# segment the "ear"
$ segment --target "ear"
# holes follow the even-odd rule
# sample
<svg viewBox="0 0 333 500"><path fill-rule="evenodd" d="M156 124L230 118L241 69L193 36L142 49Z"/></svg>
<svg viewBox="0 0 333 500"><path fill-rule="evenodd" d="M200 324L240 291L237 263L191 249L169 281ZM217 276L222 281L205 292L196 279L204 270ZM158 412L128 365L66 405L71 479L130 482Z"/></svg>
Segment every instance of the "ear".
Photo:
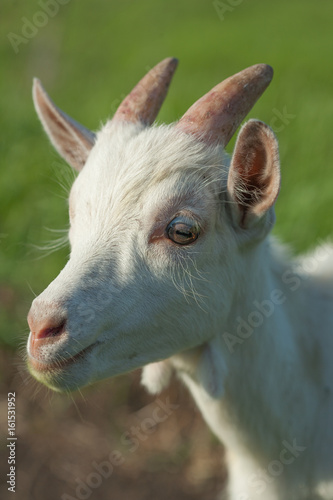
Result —
<svg viewBox="0 0 333 500"><path fill-rule="evenodd" d="M151 394L158 394L169 385L169 384L173 369L169 361L168 360L158 361L160 362L151 363L143 367L141 379L141 383L147 390Z"/></svg>
<svg viewBox="0 0 333 500"><path fill-rule="evenodd" d="M51 142L60 155L75 169L80 171L84 165L95 141L95 134L71 118L56 106L47 94L38 79L34 79L33 86L33 99L36 111L45 130Z"/></svg>
<svg viewBox="0 0 333 500"><path fill-rule="evenodd" d="M197 377L199 382L210 396L215 399L221 398L224 394L224 385L227 369L225 361L221 353L221 349L217 339L211 339L204 347L197 369Z"/></svg>
<svg viewBox="0 0 333 500"><path fill-rule="evenodd" d="M247 229L255 225L261 220L265 220L268 231L274 221L274 213L272 209L280 188L280 174L278 145L276 137L270 127L258 120L250 120L241 129L238 136L231 162L228 179L228 194L233 203L231 209L235 225L243 229Z"/></svg>

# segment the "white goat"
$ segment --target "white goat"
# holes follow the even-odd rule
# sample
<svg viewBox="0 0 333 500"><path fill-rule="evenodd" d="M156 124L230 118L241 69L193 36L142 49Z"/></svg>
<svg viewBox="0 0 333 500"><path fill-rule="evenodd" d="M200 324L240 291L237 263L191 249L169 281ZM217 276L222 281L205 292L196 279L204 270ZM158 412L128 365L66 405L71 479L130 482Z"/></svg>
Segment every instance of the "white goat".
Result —
<svg viewBox="0 0 333 500"><path fill-rule="evenodd" d="M142 382L152 394L166 387L173 370L189 388L209 426L225 445L229 470L228 497L234 500L296 500L333 499L333 404L332 393L333 371L333 249L327 245L302 261L292 263L268 236L274 221L273 206L279 191L280 177L277 141L271 129L261 121L251 120L241 128L230 162L224 148L240 123L270 82L273 73L268 65L255 65L225 80L193 105L175 126L152 126L164 98L177 63L176 59L166 59L149 72L122 103L113 118L95 135L70 118L53 104L37 80L34 84L34 100L37 112L52 143L58 151L79 173L72 187L69 200L71 253L69 261L59 275L33 303L28 318L31 330L28 342L28 363L31 372L37 379L56 390L74 389L97 380L143 367Z"/></svg>

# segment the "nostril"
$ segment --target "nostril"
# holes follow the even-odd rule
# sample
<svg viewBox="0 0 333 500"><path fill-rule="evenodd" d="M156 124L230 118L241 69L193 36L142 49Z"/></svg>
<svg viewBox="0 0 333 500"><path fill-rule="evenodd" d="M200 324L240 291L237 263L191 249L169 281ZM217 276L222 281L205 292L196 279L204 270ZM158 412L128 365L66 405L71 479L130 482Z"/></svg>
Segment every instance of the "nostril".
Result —
<svg viewBox="0 0 333 500"><path fill-rule="evenodd" d="M66 312L62 306L55 302L49 302L43 301L37 298L33 303L28 315L28 322L31 334L30 337L30 347L32 350L57 342L66 335L67 323L67 316Z"/></svg>
<svg viewBox="0 0 333 500"><path fill-rule="evenodd" d="M58 336L61 335L64 330L65 330L66 320L59 324L55 326L50 326L42 329L36 332L34 332L34 336L36 339L40 339Z"/></svg>

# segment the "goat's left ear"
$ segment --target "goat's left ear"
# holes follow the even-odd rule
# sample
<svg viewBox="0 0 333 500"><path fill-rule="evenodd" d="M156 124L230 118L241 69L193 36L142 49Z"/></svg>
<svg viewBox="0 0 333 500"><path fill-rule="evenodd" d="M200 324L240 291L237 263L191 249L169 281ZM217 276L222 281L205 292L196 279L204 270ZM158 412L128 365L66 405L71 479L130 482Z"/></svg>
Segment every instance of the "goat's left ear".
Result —
<svg viewBox="0 0 333 500"><path fill-rule="evenodd" d="M40 81L35 78L33 84L33 99L36 111L45 130L51 142L60 155L75 169L80 171L84 165L91 149L95 141L95 134L74 120L56 106L45 91Z"/></svg>
<svg viewBox="0 0 333 500"><path fill-rule="evenodd" d="M274 213L271 209L278 195L280 184L280 172L278 146L277 140L271 128L261 121L255 120L250 120L241 129L238 136L231 162L228 179L228 194L232 201L231 210L235 224L243 229L247 229L257 225L267 213L267 231L271 227L274 221Z"/></svg>

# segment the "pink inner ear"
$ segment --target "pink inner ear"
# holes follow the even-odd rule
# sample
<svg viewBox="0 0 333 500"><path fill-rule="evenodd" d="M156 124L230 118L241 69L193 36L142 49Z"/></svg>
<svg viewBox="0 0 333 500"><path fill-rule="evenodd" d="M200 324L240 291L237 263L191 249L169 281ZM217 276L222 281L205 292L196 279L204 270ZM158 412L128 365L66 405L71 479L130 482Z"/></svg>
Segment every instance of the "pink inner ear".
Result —
<svg viewBox="0 0 333 500"><path fill-rule="evenodd" d="M261 202L263 198L266 194L270 184L272 176L268 167L266 169L267 157L266 150L259 141L256 145L248 145L246 151L240 153L240 158L237 158L235 162L235 167L238 172L240 182L244 189L240 190L236 190L236 197L238 202L246 207L250 207Z"/></svg>
<svg viewBox="0 0 333 500"><path fill-rule="evenodd" d="M239 134L232 159L228 181L228 188L233 197L238 204L243 214L242 219L243 224L248 212L252 213L259 216L266 212L274 203L279 192L280 180L280 173L277 141L273 133L269 127L263 123L256 120L250 120L242 129Z"/></svg>

